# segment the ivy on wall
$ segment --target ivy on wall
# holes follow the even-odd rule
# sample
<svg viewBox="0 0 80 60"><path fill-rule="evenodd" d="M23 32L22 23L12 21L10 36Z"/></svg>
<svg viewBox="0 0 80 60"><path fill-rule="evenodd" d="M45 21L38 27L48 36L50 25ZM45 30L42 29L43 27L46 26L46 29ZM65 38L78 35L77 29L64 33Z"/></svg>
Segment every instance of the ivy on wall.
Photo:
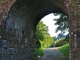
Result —
<svg viewBox="0 0 80 60"><path fill-rule="evenodd" d="M72 2L74 5L77 10L77 6L78 6L76 2L76 0L72 0Z"/></svg>
<svg viewBox="0 0 80 60"><path fill-rule="evenodd" d="M76 11L78 9L78 5L76 1L77 0L71 0L74 5ZM77 15L80 16L80 11L77 11ZM77 1L80 2L80 0Z"/></svg>

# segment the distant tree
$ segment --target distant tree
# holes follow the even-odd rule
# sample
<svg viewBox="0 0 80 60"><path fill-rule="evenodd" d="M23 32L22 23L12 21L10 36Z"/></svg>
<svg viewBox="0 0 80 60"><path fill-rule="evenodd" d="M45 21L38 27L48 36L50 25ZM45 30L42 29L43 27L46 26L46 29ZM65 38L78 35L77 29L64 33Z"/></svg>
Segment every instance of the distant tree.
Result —
<svg viewBox="0 0 80 60"><path fill-rule="evenodd" d="M41 47L41 45L40 41L44 40L44 36L47 35L49 35L48 30L48 26L45 25L45 23L44 25L42 21L40 21L37 26L36 29L36 44L37 48Z"/></svg>
<svg viewBox="0 0 80 60"><path fill-rule="evenodd" d="M46 48L51 46L52 44L53 46L54 41L53 40L53 36L52 38L48 32L48 26L47 26L41 21L40 21L37 26L36 29L36 46L37 48L44 47Z"/></svg>
<svg viewBox="0 0 80 60"><path fill-rule="evenodd" d="M53 37L50 36L50 35L46 35L48 36L45 36L43 41L41 41L41 47L45 48L50 47L54 45L54 42Z"/></svg>
<svg viewBox="0 0 80 60"><path fill-rule="evenodd" d="M62 39L56 40L54 45L56 46L54 47L59 47L64 45L68 43L64 38L60 38Z"/></svg>
<svg viewBox="0 0 80 60"><path fill-rule="evenodd" d="M56 36L55 37L54 35L53 40L56 41Z"/></svg>

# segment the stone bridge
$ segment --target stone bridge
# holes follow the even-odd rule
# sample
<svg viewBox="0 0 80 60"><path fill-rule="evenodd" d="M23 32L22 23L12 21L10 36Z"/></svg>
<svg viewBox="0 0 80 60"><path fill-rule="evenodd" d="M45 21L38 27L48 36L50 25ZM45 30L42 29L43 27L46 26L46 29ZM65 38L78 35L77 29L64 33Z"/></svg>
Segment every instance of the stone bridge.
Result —
<svg viewBox="0 0 80 60"><path fill-rule="evenodd" d="M41 18L42 18L46 15L52 13L62 13L68 15L69 25L70 47L70 51L69 55L70 55L69 59L72 60L80 60L80 9L79 11L80 7L80 0L0 0L0 60L34 60L32 59L37 60L33 58L36 58L36 45L35 41L36 42L35 38L36 36L35 37L36 26Z"/></svg>

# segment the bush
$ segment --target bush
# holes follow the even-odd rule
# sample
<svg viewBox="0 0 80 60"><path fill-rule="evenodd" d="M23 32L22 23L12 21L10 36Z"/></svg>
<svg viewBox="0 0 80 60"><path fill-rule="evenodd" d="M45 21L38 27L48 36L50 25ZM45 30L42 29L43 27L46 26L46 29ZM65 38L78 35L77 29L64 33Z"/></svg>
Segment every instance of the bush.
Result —
<svg viewBox="0 0 80 60"><path fill-rule="evenodd" d="M43 56L44 54L44 53L43 49L40 48L36 50L37 56Z"/></svg>
<svg viewBox="0 0 80 60"><path fill-rule="evenodd" d="M56 41L54 45L56 46L54 47L59 47L64 45L68 43L65 39L60 39Z"/></svg>
<svg viewBox="0 0 80 60"><path fill-rule="evenodd" d="M69 44L65 44L67 45L64 45L58 48L59 51L67 58L69 58Z"/></svg>

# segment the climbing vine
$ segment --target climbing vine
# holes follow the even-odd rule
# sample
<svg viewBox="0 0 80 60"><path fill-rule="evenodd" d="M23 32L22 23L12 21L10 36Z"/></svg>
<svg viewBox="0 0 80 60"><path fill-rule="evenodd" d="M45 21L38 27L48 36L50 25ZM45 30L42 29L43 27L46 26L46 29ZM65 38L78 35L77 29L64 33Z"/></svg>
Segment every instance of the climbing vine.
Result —
<svg viewBox="0 0 80 60"><path fill-rule="evenodd" d="M77 10L78 6L77 2L75 1L77 0L72 0L73 5L74 3L75 10ZM80 16L80 11L77 11L77 15ZM78 0L79 1L80 3L80 0Z"/></svg>
<svg viewBox="0 0 80 60"><path fill-rule="evenodd" d="M76 0L72 0L73 5L74 3L75 8L77 8L78 4L77 6Z"/></svg>

